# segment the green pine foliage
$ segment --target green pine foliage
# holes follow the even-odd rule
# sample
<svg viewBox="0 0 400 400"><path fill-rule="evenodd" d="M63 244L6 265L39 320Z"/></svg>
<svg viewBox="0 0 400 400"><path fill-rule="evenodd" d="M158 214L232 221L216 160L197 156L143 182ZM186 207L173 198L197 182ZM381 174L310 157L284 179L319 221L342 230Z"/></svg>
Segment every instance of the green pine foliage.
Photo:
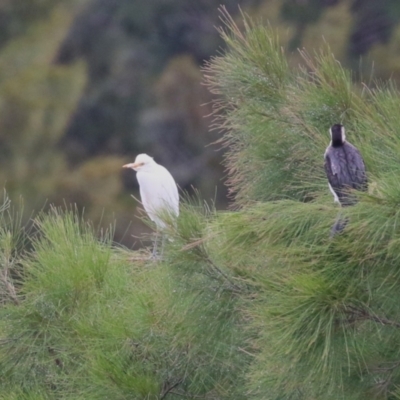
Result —
<svg viewBox="0 0 400 400"><path fill-rule="evenodd" d="M202 252L187 250L182 251L182 247L191 244L192 234L200 234L215 213L189 204L174 239L166 245L167 261L158 263L148 259L148 254L113 248L111 227L107 232L98 232L73 210L54 209L35 218L31 250L21 259L23 285L16 289L18 296L15 302L10 300L1 309L0 382L5 398L84 399L112 398L117 399L210 398L241 398L239 389L244 383L243 371L248 367L249 356L245 351L244 318L235 310L238 299L235 293L219 285L220 274ZM17 286L18 280L14 279L9 283ZM171 227L171 236L175 228Z"/></svg>
<svg viewBox="0 0 400 400"><path fill-rule="evenodd" d="M153 261L147 248L136 253L113 245L113 226L107 232L94 228L74 209L53 209L34 218L33 228L27 233L10 210L7 198L0 214L0 399L209 399L297 400L328 399L400 399L400 292L399 288L400 214L399 165L400 97L393 83L357 84L326 47L312 56L302 52L303 66L290 70L273 29L244 19L244 31L224 12L224 28L220 30L229 50L210 61L205 70L208 87L219 96L215 102L215 127L223 131L222 142L227 150L225 160L235 211L218 212L203 200L183 197L178 221L169 221L162 260ZM332 123L344 123L349 141L358 146L366 162L369 181L369 193L358 193L359 203L341 210L333 203L323 172L323 153L329 141L328 130ZM344 231L331 239L328 234L338 215L349 220Z"/></svg>
<svg viewBox="0 0 400 400"><path fill-rule="evenodd" d="M400 313L398 248L399 232L397 224L399 195L398 163L400 121L398 112L400 97L394 84L372 83L372 88L353 82L350 73L344 70L327 48L318 51L312 56L302 51L303 66L294 71L288 69L283 53L271 28L245 21L245 33L241 32L230 16L224 13L225 28L220 31L229 46L227 54L213 59L205 70L207 82L212 91L220 96L215 109L221 119L215 123L224 133L222 142L227 148L226 162L231 192L240 211L220 215L214 226L213 234L221 238L219 255L225 254L226 266L242 278L255 291L246 308L251 324L258 335L253 342L256 355L248 373L249 399L359 399L366 398L397 399L400 379L398 341L400 337ZM347 130L347 139L359 148L365 159L369 181L369 193L359 195L359 204L340 211L341 218L347 217L349 222L343 234L329 240L329 232L339 211L328 191L323 169L323 153L329 141L328 128L335 123L343 123Z"/></svg>

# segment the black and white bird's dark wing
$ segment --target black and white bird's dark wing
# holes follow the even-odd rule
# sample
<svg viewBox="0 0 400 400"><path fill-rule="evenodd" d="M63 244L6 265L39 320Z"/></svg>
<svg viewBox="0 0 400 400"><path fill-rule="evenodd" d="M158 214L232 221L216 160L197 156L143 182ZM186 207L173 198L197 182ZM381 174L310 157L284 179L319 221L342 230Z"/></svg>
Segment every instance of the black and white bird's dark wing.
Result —
<svg viewBox="0 0 400 400"><path fill-rule="evenodd" d="M352 188L358 190L363 191L367 191L368 184L364 161L358 149L349 143L347 142L344 147L344 152L345 150L347 161L348 159L349 172L352 183Z"/></svg>
<svg viewBox="0 0 400 400"><path fill-rule="evenodd" d="M363 191L367 189L367 181L364 162L360 153L354 146L346 142L341 147L335 148L331 146L328 147L325 153L325 163L324 165L330 188L335 197L335 201L337 201L344 206L355 204L356 198L349 193L349 189L363 190Z"/></svg>

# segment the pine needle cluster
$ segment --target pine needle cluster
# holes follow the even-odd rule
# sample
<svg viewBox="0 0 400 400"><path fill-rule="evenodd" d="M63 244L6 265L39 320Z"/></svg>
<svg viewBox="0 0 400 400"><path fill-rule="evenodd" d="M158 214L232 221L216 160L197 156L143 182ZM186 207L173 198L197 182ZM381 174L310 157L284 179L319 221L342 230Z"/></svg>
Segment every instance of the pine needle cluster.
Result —
<svg viewBox="0 0 400 400"><path fill-rule="evenodd" d="M223 400L400 399L400 242L399 213L400 96L393 83L357 84L326 47L312 55L302 52L303 66L290 69L273 29L244 18L242 31L224 10L221 33L228 46L226 52L211 60L205 69L206 85L218 96L215 102L215 127L223 132L221 143L226 147L226 165L235 211L218 212L198 197L182 199L178 221L169 220L163 258L156 263L143 251L134 253L113 245L113 229L99 233L74 210L54 209L35 218L32 232L26 232L9 212L7 200L0 215L0 399L194 399ZM366 162L369 185L369 193L357 193L358 204L340 210L348 222L343 232L331 239L328 235L339 211L329 192L323 169L323 153L329 141L328 128L335 123L344 123L348 140L359 148Z"/></svg>
<svg viewBox="0 0 400 400"><path fill-rule="evenodd" d="M43 213L34 219L34 235L30 235L30 249L21 254L14 247L10 260L12 266L19 260L19 275L13 274L9 282L16 289L10 294L1 286L3 302L0 312L0 385L3 399L121 399L240 398L239 382L245 383L243 371L247 368L249 356L241 346L244 341L243 318L234 307L238 301L232 282L228 280L224 286L219 285L229 277L208 257L206 249L199 250L192 240L199 237L215 213L212 209L189 203L182 207L183 217L178 226L171 225L170 240L167 245L165 261L156 262L138 253L115 247L112 242L113 230L98 232L73 209L62 210L54 208L48 213ZM5 259L9 246L5 238L14 235L1 218L0 241L0 253ZM15 231L17 236L24 233L21 227ZM2 272L8 266L2 263Z"/></svg>
<svg viewBox="0 0 400 400"><path fill-rule="evenodd" d="M288 68L284 53L274 32L270 27L253 23L244 16L244 32L223 9L224 26L220 31L229 48L226 54L214 58L205 68L206 82L211 90L219 96L215 103L215 128L223 132L222 143L227 149L225 162L229 177L228 184L238 211L221 214L213 225L215 235L220 234L220 256L225 255L226 265L253 290L245 310L257 335L253 342L257 354L248 374L249 399L360 399L365 398L398 399L400 379L398 342L400 338L400 313L398 243L399 166L400 96L394 84L375 82L370 86L353 82L351 74L338 63L327 47L311 55L301 50L303 65L296 70ZM350 222L342 234L330 240L329 232L339 210L330 197L323 168L323 154L330 140L328 130L335 123L345 124L348 140L359 148L365 160L369 182L369 193L359 194L359 203L340 212Z"/></svg>

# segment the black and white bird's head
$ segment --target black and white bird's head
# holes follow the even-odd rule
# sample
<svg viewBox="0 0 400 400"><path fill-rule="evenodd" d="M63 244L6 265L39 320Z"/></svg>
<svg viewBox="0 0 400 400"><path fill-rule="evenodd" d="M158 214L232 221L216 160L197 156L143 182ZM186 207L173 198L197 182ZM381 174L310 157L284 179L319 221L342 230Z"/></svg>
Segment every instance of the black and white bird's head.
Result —
<svg viewBox="0 0 400 400"><path fill-rule="evenodd" d="M338 147L342 146L345 142L346 140L345 129L343 125L339 124L334 124L330 129L331 141L331 145L334 147Z"/></svg>

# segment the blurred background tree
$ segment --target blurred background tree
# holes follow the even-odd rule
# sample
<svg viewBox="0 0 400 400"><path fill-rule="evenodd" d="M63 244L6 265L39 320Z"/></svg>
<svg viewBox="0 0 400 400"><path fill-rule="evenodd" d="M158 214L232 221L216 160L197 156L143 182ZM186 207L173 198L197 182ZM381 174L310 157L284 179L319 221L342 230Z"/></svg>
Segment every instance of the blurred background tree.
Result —
<svg viewBox="0 0 400 400"><path fill-rule="evenodd" d="M134 216L136 204L128 194L138 192L135 174L120 168L126 161L132 161L138 153L147 152L171 171L182 188L198 187L205 198L215 198L218 208L227 207L226 189L223 183L224 172L221 166L221 152L217 152L218 146L206 146L220 138L211 129L209 120L211 95L202 87L200 67L224 46L217 32L219 0L199 0L193 3L182 0L154 0L143 2L128 0L7 0L0 3L0 126L1 160L0 181L8 190L12 198L23 196L27 215L49 204L76 203L96 223L108 224L117 219L116 239L129 246L133 245L131 234L142 231L144 227ZM234 16L240 16L240 10L271 24L280 34L282 45L286 48L290 64L297 65L301 60L296 49L301 46L311 50L327 40L338 60L358 74L369 78L374 64L374 77L400 79L400 3L392 0L225 0L226 9Z"/></svg>

